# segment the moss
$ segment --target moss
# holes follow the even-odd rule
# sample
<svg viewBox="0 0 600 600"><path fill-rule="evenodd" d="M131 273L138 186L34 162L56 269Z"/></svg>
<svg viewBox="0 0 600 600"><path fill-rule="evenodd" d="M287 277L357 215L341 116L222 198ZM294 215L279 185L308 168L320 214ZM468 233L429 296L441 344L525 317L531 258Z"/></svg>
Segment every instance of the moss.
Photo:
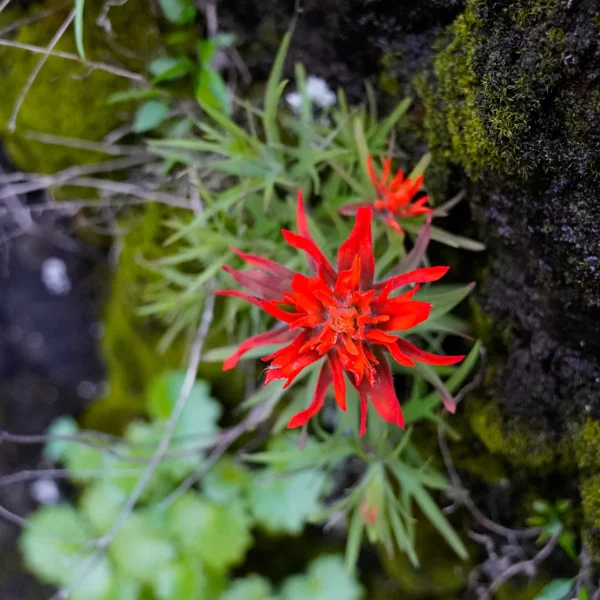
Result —
<svg viewBox="0 0 600 600"><path fill-rule="evenodd" d="M579 469L586 472L600 471L600 424L598 421L588 418L580 429L572 436L575 455Z"/></svg>
<svg viewBox="0 0 600 600"><path fill-rule="evenodd" d="M121 241L119 256L112 280L110 294L103 313L104 334L102 340L102 351L107 371L108 393L102 400L93 404L84 416L84 426L117 433L135 416L145 413L146 390L151 381L165 371L185 368L187 340L180 336L163 352L158 351L159 343L166 330L165 323L139 314L139 308L145 304L147 290L155 284L165 283L159 273L148 268L147 263L165 255L163 243L169 233L164 224L167 216L172 215L174 209L160 204L148 204L138 211L133 211L121 220L120 227L125 233ZM197 376L213 384L213 392L227 404L237 404L244 395L244 377L241 371L223 373L221 363L201 363ZM227 344L226 332L218 330L205 340L204 350Z"/></svg>
<svg viewBox="0 0 600 600"><path fill-rule="evenodd" d="M582 505L585 519L588 524L598 527L600 527L600 475L595 475L583 480L581 485Z"/></svg>
<svg viewBox="0 0 600 600"><path fill-rule="evenodd" d="M469 558L463 562L443 541L439 534L426 518L419 518L416 527L416 552L422 563L416 569L404 553L397 553L391 558L383 548L379 552L382 563L387 573L395 579L402 591L402 597L410 597L414 598L436 596L434 597L452 598L455 593L459 597L467 582L468 576L476 564L477 553L479 548L468 539L463 540L469 552Z"/></svg>
<svg viewBox="0 0 600 600"><path fill-rule="evenodd" d="M600 560L600 475L594 475L594 476L583 479L581 483L581 492L584 521L582 532L582 538L584 543L592 555L596 560Z"/></svg>
<svg viewBox="0 0 600 600"><path fill-rule="evenodd" d="M496 402L484 402L478 399L470 398L467 404L470 425L473 431L490 452L500 455L515 465L547 472L557 467L561 461L563 448L544 430L535 431L531 425L522 420L515 420L508 427Z"/></svg>
<svg viewBox="0 0 600 600"><path fill-rule="evenodd" d="M182 356L182 348L176 344L163 355L159 355L156 350L160 337L164 331L163 326L148 319L140 319L135 313L143 301L143 290L157 276L139 264L141 256L150 261L162 254L163 225L164 213L169 208L156 204L149 204L140 212L135 212L121 222L121 227L127 232L122 241L118 264L112 280L110 296L104 310L102 349L108 376L109 391L106 397L92 406L83 419L86 426L109 431L121 429L134 415L143 413L146 388L149 382L167 369L179 367Z"/></svg>
<svg viewBox="0 0 600 600"><path fill-rule="evenodd" d="M131 80L97 69L92 71L76 62L53 56L48 58L27 94L19 112L14 133L10 133L6 127L16 101L28 78L40 59L40 55L16 48L0 47L0 75L2 79L2 101L0 105L0 135L4 136L4 142L7 153L18 168L40 172L53 172L69 166L105 159L105 155L61 146L49 146L25 136L30 131L95 141L100 140L110 131L130 119L131 107L109 105L107 101L111 93L131 87ZM109 10L111 33L95 23L105 3L100 0L86 2L84 30L84 44L88 60L117 64L139 71L154 53L159 41L157 25L145 0L130 0ZM69 6L53 14L19 29L14 38L16 42L45 47L67 17ZM68 29L57 44L54 50L77 54L72 29ZM46 0L46 8L65 6L60 0ZM15 10L6 15L6 19L15 20L25 15ZM39 3L30 9L37 13L42 9Z"/></svg>
<svg viewBox="0 0 600 600"><path fill-rule="evenodd" d="M585 96L594 93L595 84L571 89L564 85L565 71L585 50L581 40L584 36L580 22L559 0L512 0L508 6L493 5L483 0L469 0L465 11L450 28L450 41L442 38L429 80L429 89L418 83L417 87L426 109L425 128L429 145L450 162L461 164L472 178L479 178L486 169L528 175L548 157L548 143L559 127L565 127L566 113L557 110L551 122L543 117L541 109L567 99L571 108L585 103ZM573 157L579 149L573 148L566 152ZM570 163L564 157L559 157L566 166Z"/></svg>

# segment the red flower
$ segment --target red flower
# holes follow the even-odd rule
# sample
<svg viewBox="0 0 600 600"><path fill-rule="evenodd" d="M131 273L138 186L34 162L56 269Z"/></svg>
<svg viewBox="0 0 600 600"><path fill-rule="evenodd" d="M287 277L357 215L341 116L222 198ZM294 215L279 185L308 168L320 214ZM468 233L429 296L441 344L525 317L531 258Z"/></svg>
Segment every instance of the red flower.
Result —
<svg viewBox="0 0 600 600"><path fill-rule="evenodd" d="M413 200L423 184L423 176L420 175L414 179L404 176L403 171L399 170L393 180L390 183L391 167L391 158L385 159L381 178L377 178L370 154L367 158L367 168L376 193L376 199L372 204L365 202L352 203L341 207L340 212L345 215L355 215L358 209L365 206L372 205L375 214L398 233L404 233L396 219L431 213L434 211L425 205L429 197L424 196L413 202Z"/></svg>
<svg viewBox="0 0 600 600"><path fill-rule="evenodd" d="M385 353L386 349L399 364L410 367L417 361L435 365L451 365L463 360L464 356L439 356L425 352L392 332L407 330L428 318L432 305L411 299L421 283L438 280L448 271L448 267L421 268L377 283L373 282L375 269L371 233L372 208L358 208L355 225L349 237L338 250L337 269L333 267L317 246L309 232L301 192L298 193L297 219L299 234L281 230L288 244L307 253L311 273L308 277L262 257L233 250L255 269L238 271L229 267L223 267L239 283L252 291L222 290L216 294L244 298L284 323L272 330L247 339L224 364L224 370L233 368L244 353L258 346L275 343L291 342L262 360L270 362L264 384L276 379L285 379L286 388L304 368L324 358L313 401L307 409L295 415L287 427L303 426L322 407L328 389L333 384L335 399L342 410L346 409L345 371L360 394L361 436L365 431L368 399L383 419L402 427L403 419ZM418 284L412 289L392 298L390 293L407 284Z"/></svg>

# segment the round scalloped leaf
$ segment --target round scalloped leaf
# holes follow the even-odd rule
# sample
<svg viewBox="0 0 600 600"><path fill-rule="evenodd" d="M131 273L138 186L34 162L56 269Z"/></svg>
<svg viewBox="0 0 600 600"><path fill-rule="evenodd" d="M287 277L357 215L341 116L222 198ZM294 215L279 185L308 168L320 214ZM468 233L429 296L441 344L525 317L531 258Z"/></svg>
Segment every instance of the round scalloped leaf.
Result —
<svg viewBox="0 0 600 600"><path fill-rule="evenodd" d="M280 594L281 600L337 600L341 598L345 600L361 600L364 596L364 590L357 580L350 575L346 569L342 557L336 555L320 556L311 563L306 574L293 576L287 579Z"/></svg>
<svg viewBox="0 0 600 600"><path fill-rule="evenodd" d="M271 590L271 586L270 582L262 577L253 574L241 579L234 580L228 589L218 600L272 600Z"/></svg>
<svg viewBox="0 0 600 600"><path fill-rule="evenodd" d="M221 572L234 564L239 564L253 540L250 534L250 522L242 507L238 504L221 505L203 500L198 494L190 492L183 495L167 511L167 526L186 554L199 558L209 567Z"/></svg>
<svg viewBox="0 0 600 600"><path fill-rule="evenodd" d="M26 565L38 578L46 583L57 586L65 586L74 581L85 564L93 554L93 549L84 543L95 538L87 521L71 506L63 504L44 507L32 514L28 519L29 525L24 531L20 541L20 546ZM85 592L80 588L74 598L89 600L111 600L113 588L113 574L109 561L103 558L85 581Z"/></svg>
<svg viewBox="0 0 600 600"><path fill-rule="evenodd" d="M167 532L158 519L148 513L137 512L131 515L117 534L110 548L110 555L123 573L145 583L152 583L157 571L176 558L176 552L174 547L167 537Z"/></svg>
<svg viewBox="0 0 600 600"><path fill-rule="evenodd" d="M299 534L307 522L322 509L320 500L327 487L327 479L325 474L316 469L311 469L288 473L265 469L254 474L254 483L249 492L249 502L251 511L256 521L270 533L278 533Z"/></svg>
<svg viewBox="0 0 600 600"><path fill-rule="evenodd" d="M230 456L224 456L210 469L204 478L203 483L203 489L205 496L214 501L221 503L230 501L242 497L249 489L252 483L251 473L244 465L237 462Z"/></svg>
<svg viewBox="0 0 600 600"><path fill-rule="evenodd" d="M154 573L153 588L157 600L195 600L206 596L206 588L207 584L206 575L202 563L197 560L192 559L188 561L163 565Z"/></svg>

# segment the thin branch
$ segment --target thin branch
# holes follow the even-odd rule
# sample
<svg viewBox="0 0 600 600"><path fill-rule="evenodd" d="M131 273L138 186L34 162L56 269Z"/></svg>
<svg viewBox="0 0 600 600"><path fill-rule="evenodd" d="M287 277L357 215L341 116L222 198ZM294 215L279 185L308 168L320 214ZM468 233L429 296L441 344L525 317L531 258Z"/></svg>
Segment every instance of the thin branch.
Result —
<svg viewBox="0 0 600 600"><path fill-rule="evenodd" d="M16 48L40 54L46 54L49 56L54 56L77 62L91 68L105 71L134 81L144 82L147 80L141 75L119 67L116 67L103 63L88 61L75 54L61 51L50 51L46 48L24 43L4 39L0 39L0 46L4 46Z"/></svg>
<svg viewBox="0 0 600 600"><path fill-rule="evenodd" d="M128 448L150 448L155 442L149 441L136 443L126 442L121 438L98 432L83 432L77 435L26 435L12 434L0 430L0 441L28 445L36 445L59 441L76 443L96 450L104 454L112 456L126 463L137 464L147 464L151 457L136 456L118 451L112 447L85 438L93 438L96 434L101 440L117 444L121 444ZM207 451L216 446L220 442L213 440L200 443L196 443L187 447L169 452L165 454L164 460L173 460ZM172 442L180 442L191 439L198 440L198 434L188 434L183 436L173 436ZM16 476L18 478L18 473L0 477L0 487L14 482L11 477Z"/></svg>
<svg viewBox="0 0 600 600"><path fill-rule="evenodd" d="M540 527L533 527L521 529L513 529L505 527L491 520L483 514L470 497L462 482L454 465L442 427L438 424L438 442L441 453L453 487L456 491L460 492L455 499L461 502L478 522L486 529L504 537L511 538L530 538L539 536L541 529Z"/></svg>
<svg viewBox="0 0 600 600"><path fill-rule="evenodd" d="M0 1L0 12L2 12L10 2L12 0L4 0Z"/></svg>
<svg viewBox="0 0 600 600"><path fill-rule="evenodd" d="M28 131L24 136L30 139L33 139L42 143L57 145L76 148L118 156L132 154L134 155L147 154L146 148L132 145L120 145L66 137L34 131Z"/></svg>
<svg viewBox="0 0 600 600"><path fill-rule="evenodd" d="M49 175L33 176L32 180L17 184L12 185L9 190L0 191L0 200L4 200L10 193L15 194L25 194L54 186L64 185L70 180L78 178L87 175L112 172L147 163L149 159L148 155L139 155L134 157L121 158L100 163L73 166ZM27 177L27 173L22 176Z"/></svg>
<svg viewBox="0 0 600 600"><path fill-rule="evenodd" d="M52 469L25 470L0 477L0 486L10 485L43 478L54 479L72 479L75 473L78 477L106 479L107 478L112 479L129 478L140 474L141 468L131 469L119 469L112 471L108 471L105 469L79 469L75 470L66 468L56 468Z"/></svg>
<svg viewBox="0 0 600 600"><path fill-rule="evenodd" d="M74 187L89 187L102 190L110 193L136 196L148 202L155 201L175 207L190 210L191 207L189 201L175 195L150 189L134 183L99 179L90 177L75 177L68 179L57 180L52 176L45 176L36 180L12 186L11 189L0 191L0 201L12 196L17 189L19 193L26 193L59 185Z"/></svg>
<svg viewBox="0 0 600 600"><path fill-rule="evenodd" d="M174 435L175 429L187 402L194 383L201 358L204 344L214 314L214 294L209 294L206 298L202 319L198 329L196 337L190 351L190 357L183 384L171 415L166 425L165 433L147 467L141 476L123 508L120 511L107 534L98 540L96 545L97 549L93 556L85 562L78 575L69 585L57 591L49 600L64 600L68 598L73 590L77 588L91 573L102 559L113 540L133 511L137 503L150 482L166 453Z"/></svg>
<svg viewBox="0 0 600 600"><path fill-rule="evenodd" d="M158 508L164 510L202 479L202 478L223 455L237 439L246 432L266 420L271 415L276 403L268 400L252 409L245 419L235 426L224 432L220 435L213 451L209 456L206 462L179 484L175 490L159 503Z"/></svg>
<svg viewBox="0 0 600 600"><path fill-rule="evenodd" d="M59 12L71 4L71 2L65 2L64 4L50 8L25 18L14 21L4 28L0 29L0 36L22 27L36 22L46 17ZM2 9L0 6L0 13Z"/></svg>
<svg viewBox="0 0 600 600"><path fill-rule="evenodd" d="M494 591L516 575L523 573L529 576L533 576L541 563L548 558L557 546L562 529L555 533L535 556L531 559L517 563L512 565L493 581L489 588L490 592Z"/></svg>
<svg viewBox="0 0 600 600"><path fill-rule="evenodd" d="M19 111L30 89L45 63L49 55L68 28L75 17L75 9L72 9L67 17L55 34L38 62L28 78L18 97L8 122L7 127L10 132L14 132Z"/></svg>

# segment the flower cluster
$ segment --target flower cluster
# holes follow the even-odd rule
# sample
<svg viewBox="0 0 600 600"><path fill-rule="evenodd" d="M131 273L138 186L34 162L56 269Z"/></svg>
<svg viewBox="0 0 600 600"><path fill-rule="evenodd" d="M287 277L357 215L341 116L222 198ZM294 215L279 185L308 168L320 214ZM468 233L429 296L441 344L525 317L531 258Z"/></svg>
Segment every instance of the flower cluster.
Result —
<svg viewBox="0 0 600 600"><path fill-rule="evenodd" d="M372 157L367 156L367 169L376 193L376 198L372 205L374 214L398 233L404 232L396 219L433 213L432 209L426 206L429 198L425 195L415 200L415 197L423 185L423 176L419 175L414 179L404 176L403 171L399 170L391 181L391 158L385 159L381 177L378 178L372 162ZM356 215L359 209L370 204L365 202L346 204L340 208L340 212L345 215Z"/></svg>
<svg viewBox="0 0 600 600"><path fill-rule="evenodd" d="M322 407L328 390L332 385L337 406L346 410L346 374L360 396L360 434L365 434L368 401L384 420L402 427L404 422L386 353L404 367L413 367L416 361L433 365L452 365L462 360L464 356L439 356L425 351L401 337L401 332L409 330L429 318L431 304L413 299L421 283L436 281L448 271L448 267L420 268L376 283L371 228L373 213L378 214L378 204L357 207L355 224L348 238L339 248L336 266L332 265L316 244L309 230L302 195L299 191L297 203L297 233L282 230L286 243L307 254L310 276L297 273L271 260L232 248L252 269L239 271L227 266L223 268L238 282L250 291L222 290L217 294L243 298L276 318L281 324L270 331L248 338L224 364L224 369L233 369L241 356L253 348L269 344L286 344L262 360L269 363L264 384L276 379L284 379L286 388L303 369L318 361L322 363L312 404L289 420L289 427L303 426ZM400 204L401 177L397 177L387 189L387 202ZM420 180L406 180L406 196L421 185ZM380 190L384 189L389 173L389 162L385 164ZM412 283L413 288L401 290ZM398 289L402 293L392 296Z"/></svg>

